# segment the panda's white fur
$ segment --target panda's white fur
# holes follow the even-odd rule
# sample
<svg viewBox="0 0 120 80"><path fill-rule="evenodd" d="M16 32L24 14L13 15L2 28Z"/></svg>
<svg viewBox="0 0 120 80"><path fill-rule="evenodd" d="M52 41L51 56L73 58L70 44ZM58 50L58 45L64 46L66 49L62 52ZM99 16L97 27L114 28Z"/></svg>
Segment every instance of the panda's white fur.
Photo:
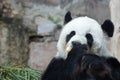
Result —
<svg viewBox="0 0 120 80"><path fill-rule="evenodd" d="M60 57L66 59L67 55L66 48L67 46L71 46L71 41L78 41L82 44L87 44L86 36L85 38L86 33L90 33L93 37L94 41L93 40L92 51L98 55L103 56L111 56L113 55L109 52L108 51L106 46L106 42L105 42L106 40L104 35L105 35L101 28L101 26L98 22L91 18L87 17L79 17L77 18L76 18L72 20L65 25L62 30L57 44L57 48L58 52L57 51L56 57ZM71 31L75 31L76 32L75 36L72 37L68 43L66 43L66 35L70 33Z"/></svg>

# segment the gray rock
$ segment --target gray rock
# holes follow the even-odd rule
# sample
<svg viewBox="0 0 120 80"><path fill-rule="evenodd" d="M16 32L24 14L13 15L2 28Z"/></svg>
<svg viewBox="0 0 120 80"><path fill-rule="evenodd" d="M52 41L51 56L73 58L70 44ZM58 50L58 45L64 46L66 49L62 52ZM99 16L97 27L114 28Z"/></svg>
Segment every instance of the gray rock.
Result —
<svg viewBox="0 0 120 80"><path fill-rule="evenodd" d="M31 30L35 32L36 32L37 28L37 26L32 20L32 19L25 17L23 17L23 25L27 27Z"/></svg>
<svg viewBox="0 0 120 80"><path fill-rule="evenodd" d="M40 42L42 43L38 42L40 43L32 42L30 45L30 54L29 58L28 65L33 68L41 71L44 71L48 65L51 59L55 56L57 48L56 50L56 42L44 43Z"/></svg>
<svg viewBox="0 0 120 80"><path fill-rule="evenodd" d="M20 26L18 23L17 25L13 24L8 24L10 25L6 24L1 24L0 27L1 28L0 31L0 65L6 64L9 60L11 65L13 64L20 65L26 65L27 63L29 54L28 53L28 48L29 44L28 46L29 33L27 28L23 26Z"/></svg>
<svg viewBox="0 0 120 80"><path fill-rule="evenodd" d="M110 11L109 4L109 0L74 0L66 6L66 10L68 10L72 12L72 15L76 16L74 15L81 16L87 16L97 20L99 23L103 23L105 19L110 19Z"/></svg>
<svg viewBox="0 0 120 80"><path fill-rule="evenodd" d="M32 25L29 23L33 23L32 24L35 23L36 25L40 25L38 24L41 23L41 18L44 19L46 19L47 20L49 16L50 16L56 20L58 17L60 20L59 24L62 25L62 21L64 20L62 20L65 13L65 10L60 9L60 7L51 7L43 5L34 5L33 7L29 9L30 8L26 8L25 10L24 21L26 22L23 22L27 25L28 25L28 27L32 28L29 26L30 25Z"/></svg>
<svg viewBox="0 0 120 80"><path fill-rule="evenodd" d="M47 35L45 36L50 35L51 35L51 32L52 34L55 30L57 26L55 26L57 25L47 20L45 21L46 20L42 21L38 24L37 29L37 34L39 34L44 36Z"/></svg>
<svg viewBox="0 0 120 80"><path fill-rule="evenodd" d="M14 8L20 8L17 10L21 10L23 8L25 13L24 17L30 18L28 19L34 21L34 16L39 15L41 15L47 19L48 15L50 15L54 17L60 17L62 19L67 10L71 11L73 16L82 16L86 15L97 20L98 22L103 23L104 20L106 19L110 19L110 15L109 2L111 0L25 0L27 1L23 0L12 0L8 1L11 2L11 3ZM17 2L21 3L21 6L17 4Z"/></svg>
<svg viewBox="0 0 120 80"><path fill-rule="evenodd" d="M53 6L57 6L60 5L61 1L62 0L46 0L45 4Z"/></svg>

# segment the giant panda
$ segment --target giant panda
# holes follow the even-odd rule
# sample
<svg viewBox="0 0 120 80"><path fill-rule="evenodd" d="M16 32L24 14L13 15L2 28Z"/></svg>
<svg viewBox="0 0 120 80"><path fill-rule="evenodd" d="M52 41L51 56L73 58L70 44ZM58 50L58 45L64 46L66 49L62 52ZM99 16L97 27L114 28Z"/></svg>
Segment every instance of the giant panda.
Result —
<svg viewBox="0 0 120 80"><path fill-rule="evenodd" d="M57 45L58 51L57 55L52 59L47 68L43 74L41 80L120 80L120 64L118 60L113 57L112 58L112 54L110 54L106 47L106 43L104 42L107 40L105 39L113 36L114 28L113 24L110 20L106 20L102 25L100 25L93 19L86 17L80 17L72 20L71 16L69 11L65 16L65 22L64 20L65 25L62 31ZM74 27L75 25L75 29ZM94 55L95 54L97 55Z"/></svg>
<svg viewBox="0 0 120 80"><path fill-rule="evenodd" d="M60 57L58 58L54 57L51 61L47 68L42 76L41 80L120 80L120 64L118 60L112 57L109 57L107 58L103 56L93 55L95 54L90 53L87 51L88 49L87 45L79 43L80 42L72 42L73 47L69 53L66 59L60 58Z"/></svg>
<svg viewBox="0 0 120 80"><path fill-rule="evenodd" d="M101 25L95 20L86 16L82 17L77 17L79 18L72 19L71 14L70 12L67 12L64 19L64 24L66 25L64 25L59 38L57 45L57 52L56 57L60 57L64 59L66 59L69 52L72 48L72 44L70 43L75 42L79 42L79 43L88 45L89 49L88 52L90 52L97 55L102 56L108 57L113 56L113 54L109 52L106 46L106 43L107 39L111 38L113 35L114 31L114 27L113 23L109 20L105 20L105 22Z"/></svg>

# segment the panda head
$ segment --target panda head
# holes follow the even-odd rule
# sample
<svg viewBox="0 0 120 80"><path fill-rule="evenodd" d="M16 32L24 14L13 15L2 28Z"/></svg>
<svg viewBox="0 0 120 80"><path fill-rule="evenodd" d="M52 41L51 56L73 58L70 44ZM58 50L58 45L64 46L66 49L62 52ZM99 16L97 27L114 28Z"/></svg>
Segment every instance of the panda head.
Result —
<svg viewBox="0 0 120 80"><path fill-rule="evenodd" d="M90 33L86 33L86 35L85 36L81 36L74 31L71 31L70 34L69 33L66 37L66 44L67 42L66 47L66 53L69 53L72 49L74 47L74 43L79 44L86 45L86 46L88 50L88 51L92 49L91 48L93 43L93 38L91 34ZM77 45L78 47L80 46L78 45ZM74 32L74 36L73 34Z"/></svg>
<svg viewBox="0 0 120 80"><path fill-rule="evenodd" d="M56 56L59 57L66 58L69 52L72 49L73 45L72 47L72 42L76 42L82 44L84 44L88 46L88 50L93 53L98 55L107 56L112 55L107 52L108 51L106 47L106 39L112 37L113 35L114 30L114 26L112 22L109 20L105 20L105 22L101 25L95 20L91 18L84 16L86 17L80 17L73 19L72 20L71 13L69 12L67 13L66 14L64 20L64 24L65 24L62 30L58 41L57 46L58 51Z"/></svg>

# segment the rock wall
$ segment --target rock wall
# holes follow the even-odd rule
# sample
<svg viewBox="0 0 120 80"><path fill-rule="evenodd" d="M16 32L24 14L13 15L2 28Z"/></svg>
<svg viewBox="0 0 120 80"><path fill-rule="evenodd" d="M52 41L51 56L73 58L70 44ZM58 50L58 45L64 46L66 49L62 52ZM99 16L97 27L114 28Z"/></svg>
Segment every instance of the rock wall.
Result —
<svg viewBox="0 0 120 80"><path fill-rule="evenodd" d="M114 36L111 41L112 47L111 45L111 50L118 59L120 60L120 0L111 0L110 4L111 12L111 18L114 23L115 27L115 31Z"/></svg>
<svg viewBox="0 0 120 80"><path fill-rule="evenodd" d="M28 38L29 40L28 33L28 29L22 26L17 24L18 25L12 24L6 24L2 23L1 25L0 23L0 29L1 27L0 32L0 64L4 64L10 61L10 63L14 65L14 64L17 65L26 65L28 60L29 55L28 52L29 47L28 44Z"/></svg>
<svg viewBox="0 0 120 80"><path fill-rule="evenodd" d="M70 6L66 9L72 11L73 15L82 16L88 16L94 19L95 19L100 23L104 23L102 22L106 19L110 19L110 13L109 4L109 0L73 0L73 2L69 5Z"/></svg>
<svg viewBox="0 0 120 80"><path fill-rule="evenodd" d="M36 32L38 32L38 34L33 36L30 36L30 38L36 38L42 37L46 39L47 40L40 40L44 42L34 43L34 42L30 44L30 50L29 63L30 67L32 67L36 69L43 70L44 70L51 59L56 53L56 42L46 43L47 42L51 41L47 39L46 38L46 37L53 36L57 38L56 40L57 40L60 32L60 30L56 30L58 27L63 25L63 20L64 16L67 11L71 11L72 13L73 18L79 16L88 16L93 18L97 20L100 24L104 22L105 19L110 19L110 14L109 1L111 0L6 0L11 4L13 8L19 11L23 17L23 25L28 27L30 29ZM44 26L48 28L46 30L44 27ZM41 32L45 31L44 32L46 33L39 33ZM53 37L51 38L54 40ZM22 50L24 48L23 46ZM14 56L14 55L15 54L11 55ZM54 33L55 35L52 34ZM49 35L48 33L49 31ZM48 46L48 50L47 48ZM20 54L19 56L21 56ZM49 29L50 28L52 29ZM46 35L43 35L44 34ZM21 41L20 42L21 44Z"/></svg>
<svg viewBox="0 0 120 80"><path fill-rule="evenodd" d="M8 34L8 28L7 30L5 26L7 25L1 25L0 28L1 26L0 33L0 64L3 64L8 61L9 55L8 50L9 52L8 45L8 38L7 40Z"/></svg>
<svg viewBox="0 0 120 80"><path fill-rule="evenodd" d="M49 20L48 17L50 16L54 19L58 18L61 20L56 24L61 24L62 26L63 22L62 24L63 18L64 16L67 11L71 11L73 16L75 17L78 16L84 16L86 15L95 19L99 22L101 23L106 19L110 19L110 15L109 2L111 0L8 0L13 6L13 8L18 8L16 9L20 11L20 13L22 13L24 17L24 24L33 29L36 30L38 25L39 25L39 22L43 20L41 19L45 19ZM53 20L52 22L54 22Z"/></svg>

